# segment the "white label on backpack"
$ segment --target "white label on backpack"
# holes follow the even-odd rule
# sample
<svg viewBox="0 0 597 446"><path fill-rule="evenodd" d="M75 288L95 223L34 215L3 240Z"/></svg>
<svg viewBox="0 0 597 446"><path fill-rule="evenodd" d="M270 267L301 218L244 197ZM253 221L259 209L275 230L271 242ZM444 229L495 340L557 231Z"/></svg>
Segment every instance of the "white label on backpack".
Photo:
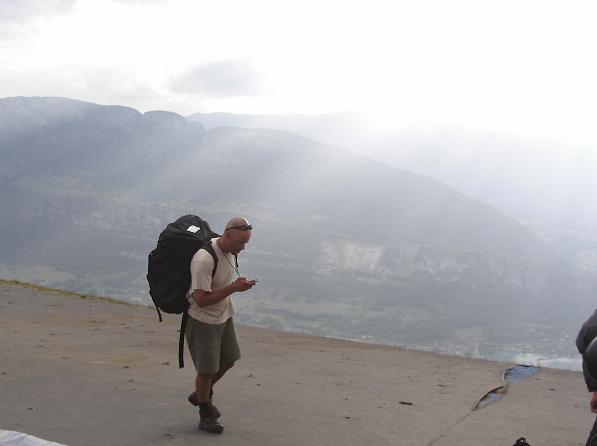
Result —
<svg viewBox="0 0 597 446"><path fill-rule="evenodd" d="M193 225L192 225L188 227L187 231L190 232L195 233L199 231L200 229L200 228Z"/></svg>

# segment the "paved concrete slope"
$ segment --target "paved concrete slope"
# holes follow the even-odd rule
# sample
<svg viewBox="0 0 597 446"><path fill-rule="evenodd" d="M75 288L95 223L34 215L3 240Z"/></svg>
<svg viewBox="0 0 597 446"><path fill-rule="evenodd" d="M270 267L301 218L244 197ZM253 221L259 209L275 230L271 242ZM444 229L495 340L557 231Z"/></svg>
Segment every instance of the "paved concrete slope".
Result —
<svg viewBox="0 0 597 446"><path fill-rule="evenodd" d="M197 431L197 412L186 400L195 376L187 353L187 368L177 369L178 317L167 315L164 323L159 324L154 310L92 299L84 299L36 289L0 285L0 429L23 432L66 445L260 445L366 445L509 446L522 435L534 446L583 444L593 419L587 408L589 398L580 373L544 369L525 381L510 386L506 395L494 405L472 412L472 407L481 395L500 384L505 364L239 326L243 358L216 389L215 401L223 414L224 433L218 437Z"/></svg>

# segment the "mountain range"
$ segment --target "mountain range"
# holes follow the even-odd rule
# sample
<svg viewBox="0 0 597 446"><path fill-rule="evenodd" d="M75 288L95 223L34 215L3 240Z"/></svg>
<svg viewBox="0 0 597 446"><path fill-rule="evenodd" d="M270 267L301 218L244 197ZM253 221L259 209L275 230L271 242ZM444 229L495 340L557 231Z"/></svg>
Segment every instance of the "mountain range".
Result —
<svg viewBox="0 0 597 446"><path fill-rule="evenodd" d="M481 357L494 357L505 352L566 356L574 354L573 338L579 325L590 313L597 275L563 255L557 244L538 235L516 219L441 182L290 132L276 129L209 126L167 111L139 112L129 107L100 105L61 98L0 98L0 231L0 276L88 293L111 296L133 302L150 303L145 278L147 257L165 224L186 213L202 215L218 231L233 215L246 215L255 227L252 241L239 260L241 274L261 280L253 292L236 296L239 321L247 324Z"/></svg>
<svg viewBox="0 0 597 446"><path fill-rule="evenodd" d="M526 138L486 131L436 127L427 129L404 126L382 126L360 114L347 112L318 115L244 115L226 113L197 113L187 116L189 120L202 123L207 128L230 126L248 128L271 128L298 133L309 138L365 155L389 165L433 178L499 210L521 222L541 238L551 241L560 254L585 269L597 272L597 194L597 154L592 145L551 140Z"/></svg>

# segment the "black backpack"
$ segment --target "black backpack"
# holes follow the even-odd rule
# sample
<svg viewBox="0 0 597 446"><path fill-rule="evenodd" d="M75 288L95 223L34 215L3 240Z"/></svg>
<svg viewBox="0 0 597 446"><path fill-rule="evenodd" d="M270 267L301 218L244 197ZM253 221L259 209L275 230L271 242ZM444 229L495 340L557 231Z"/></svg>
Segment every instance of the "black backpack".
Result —
<svg viewBox="0 0 597 446"><path fill-rule="evenodd" d="M149 292L157 310L160 323L162 318L160 310L166 313L182 314L179 344L179 368L184 367L183 355L184 345L184 335L188 314L188 305L187 294L190 288L191 280L190 266L193 255L200 249L204 249L210 253L214 259L213 278L217 268L218 258L211 245L211 239L221 236L212 231L208 223L196 215L184 215L168 225L160 234L156 248L149 254L147 279L149 284Z"/></svg>

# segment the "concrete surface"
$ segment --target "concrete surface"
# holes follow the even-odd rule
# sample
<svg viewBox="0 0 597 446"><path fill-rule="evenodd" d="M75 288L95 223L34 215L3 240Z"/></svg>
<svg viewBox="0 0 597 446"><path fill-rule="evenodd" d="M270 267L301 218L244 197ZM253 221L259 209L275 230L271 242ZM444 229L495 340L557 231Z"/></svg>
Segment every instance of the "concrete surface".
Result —
<svg viewBox="0 0 597 446"><path fill-rule="evenodd" d="M501 400L483 409L472 411L473 404L486 392L502 384L502 373L510 364L478 360L238 326L243 357L215 389L215 402L223 415L220 422L226 427L222 435L211 435L197 431L198 413L185 399L193 387L194 373L189 355L185 355L186 367L179 371L177 363L179 316L167 315L161 324L154 310L93 299L85 299L38 289L0 284L0 429L22 432L67 445L246 445L335 445L510 446L522 435L534 446L584 445L594 417L588 409L589 397L581 373L544 368L527 380L510 386Z"/></svg>

